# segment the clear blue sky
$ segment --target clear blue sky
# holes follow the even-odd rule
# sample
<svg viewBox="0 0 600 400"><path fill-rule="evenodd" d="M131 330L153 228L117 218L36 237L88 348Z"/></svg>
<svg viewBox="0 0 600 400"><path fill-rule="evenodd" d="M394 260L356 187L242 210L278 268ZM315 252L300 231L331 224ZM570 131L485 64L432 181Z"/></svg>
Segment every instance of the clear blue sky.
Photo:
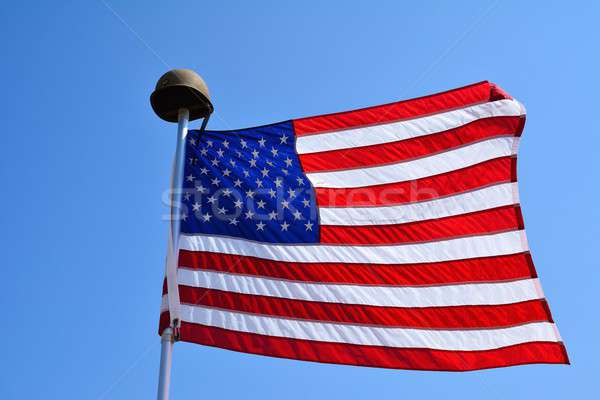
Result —
<svg viewBox="0 0 600 400"><path fill-rule="evenodd" d="M518 165L523 209L532 253L555 318L570 354L572 366L535 365L468 373L436 373L337 366L261 357L182 343L175 345L172 387L173 399L441 398L474 399L588 398L597 390L600 319L598 315L600 209L600 140L598 27L600 14L598 2L433 2L304 2L162 2L107 0L103 1L9 2L0 11L2 55L1 70L2 153L0 157L2 280L2 344L0 368L1 399L147 399L155 396L160 345L156 332L167 235L162 196L168 184L176 127L156 118L147 99L158 77L172 67L188 67L202 73L211 89L217 110L209 125L214 129L230 129L378 104L432 93L486 79L494 81L526 105L529 112Z"/></svg>

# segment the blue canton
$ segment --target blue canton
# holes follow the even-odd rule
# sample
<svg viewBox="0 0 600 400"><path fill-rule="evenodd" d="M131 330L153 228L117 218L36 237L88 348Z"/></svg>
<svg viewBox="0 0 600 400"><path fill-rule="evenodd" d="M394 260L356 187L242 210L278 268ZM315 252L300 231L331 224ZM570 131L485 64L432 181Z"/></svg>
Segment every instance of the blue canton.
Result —
<svg viewBox="0 0 600 400"><path fill-rule="evenodd" d="M257 241L279 243L315 243L319 241L318 214L314 191L302 170L295 149L295 138L292 123L287 122L247 129L227 131L189 131L186 147L186 163L182 195L183 203L181 227L182 233L193 234L199 233L239 237Z"/></svg>

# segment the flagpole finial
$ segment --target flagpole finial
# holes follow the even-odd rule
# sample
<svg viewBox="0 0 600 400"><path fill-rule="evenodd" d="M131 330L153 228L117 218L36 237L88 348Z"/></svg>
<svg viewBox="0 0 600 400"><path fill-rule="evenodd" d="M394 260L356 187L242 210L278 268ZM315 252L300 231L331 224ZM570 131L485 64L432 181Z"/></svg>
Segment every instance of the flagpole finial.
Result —
<svg viewBox="0 0 600 400"><path fill-rule="evenodd" d="M178 122L179 109L188 109L190 114L189 119L191 121L202 118L207 118L213 112L214 108L211 102L207 85L201 77L195 72L189 69L174 69L161 76L157 83L154 91L149 98L153 109L160 118L169 122Z"/></svg>

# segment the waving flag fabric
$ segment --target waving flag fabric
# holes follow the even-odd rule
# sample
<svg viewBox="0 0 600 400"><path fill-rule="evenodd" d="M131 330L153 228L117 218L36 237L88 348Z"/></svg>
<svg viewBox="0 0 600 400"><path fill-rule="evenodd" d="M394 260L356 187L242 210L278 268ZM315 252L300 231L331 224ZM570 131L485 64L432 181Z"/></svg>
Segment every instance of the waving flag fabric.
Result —
<svg viewBox="0 0 600 400"><path fill-rule="evenodd" d="M179 292L180 340L256 354L322 362L393 368L460 371L532 363L568 363L567 355L547 305L527 246L516 181L516 154L525 119L525 108L492 83L481 83L425 97L360 110L294 120L254 128L226 131L190 132L187 143L179 263L177 281ZM169 325L169 303L164 295L160 331Z"/></svg>

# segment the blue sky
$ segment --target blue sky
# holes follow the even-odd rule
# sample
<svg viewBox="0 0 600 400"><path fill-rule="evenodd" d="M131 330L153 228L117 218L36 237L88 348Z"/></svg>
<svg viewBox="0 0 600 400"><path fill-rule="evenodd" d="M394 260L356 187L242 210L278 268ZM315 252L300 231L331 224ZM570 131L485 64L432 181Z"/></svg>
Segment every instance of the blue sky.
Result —
<svg viewBox="0 0 600 400"><path fill-rule="evenodd" d="M261 357L183 343L175 345L172 386L172 399L215 398L279 399L334 398L434 398L459 399L585 398L596 392L599 318L597 296L600 274L597 254L600 216L600 142L598 25L600 6L594 2L409 2L193 2L106 1L12 2L0 11L2 55L1 135L0 180L2 184L0 237L3 259L2 322L3 346L0 367L0 398L113 399L154 398L160 347L156 331L167 234L162 197L168 184L176 127L156 118L147 99L158 77L172 67L188 67L200 72L209 84L217 111L209 124L212 129L230 129L378 104L433 93L486 79L494 81L526 105L528 113L518 167L523 210L533 256L555 319L571 356L572 366L535 365L468 373L436 373L337 366Z"/></svg>

